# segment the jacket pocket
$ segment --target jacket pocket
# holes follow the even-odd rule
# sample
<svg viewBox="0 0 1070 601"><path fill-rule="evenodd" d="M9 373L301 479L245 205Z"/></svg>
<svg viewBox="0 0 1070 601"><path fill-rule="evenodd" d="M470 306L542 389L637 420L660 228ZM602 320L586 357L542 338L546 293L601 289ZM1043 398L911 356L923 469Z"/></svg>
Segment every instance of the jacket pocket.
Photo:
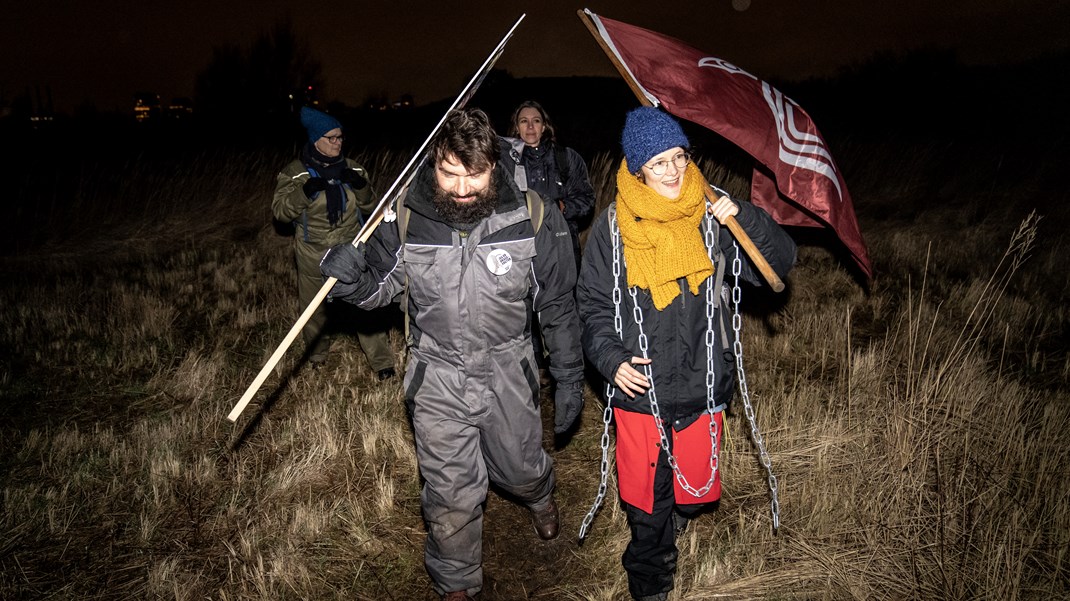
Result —
<svg viewBox="0 0 1070 601"><path fill-rule="evenodd" d="M495 248L488 251L485 260L488 264L488 269L492 269L490 263L496 260L503 253L507 253L510 263L509 268L503 273L497 273L493 269L495 284L495 289L497 296L508 301L518 301L528 296L532 285L532 269L531 265L535 252L533 241L522 245L510 245L506 248Z"/></svg>
<svg viewBox="0 0 1070 601"><path fill-rule="evenodd" d="M403 258L406 270L408 294L417 305L426 306L431 306L440 300L442 292L440 269L436 267L436 260L438 253L438 247L405 244Z"/></svg>

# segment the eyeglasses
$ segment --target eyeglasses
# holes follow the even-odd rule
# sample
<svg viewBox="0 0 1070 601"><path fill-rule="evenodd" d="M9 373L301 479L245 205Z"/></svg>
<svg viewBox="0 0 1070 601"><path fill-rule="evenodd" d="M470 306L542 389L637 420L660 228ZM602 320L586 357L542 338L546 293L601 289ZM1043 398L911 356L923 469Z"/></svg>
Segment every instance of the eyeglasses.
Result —
<svg viewBox="0 0 1070 601"><path fill-rule="evenodd" d="M333 136L321 136L325 139L330 143L335 143L340 142L344 139L344 135L339 135Z"/></svg>
<svg viewBox="0 0 1070 601"><path fill-rule="evenodd" d="M647 168L656 176L664 175L667 170L669 164L672 163L678 170L682 170L687 166L690 161L690 156L688 152L683 152L676 155L670 160L660 160L648 165L643 165Z"/></svg>

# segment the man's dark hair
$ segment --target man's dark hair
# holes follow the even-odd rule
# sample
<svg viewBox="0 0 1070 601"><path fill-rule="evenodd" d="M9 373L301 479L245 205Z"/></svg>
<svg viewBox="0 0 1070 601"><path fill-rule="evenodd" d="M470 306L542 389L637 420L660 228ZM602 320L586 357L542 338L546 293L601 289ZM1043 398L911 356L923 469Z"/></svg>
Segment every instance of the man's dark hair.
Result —
<svg viewBox="0 0 1070 601"><path fill-rule="evenodd" d="M480 173L493 168L498 158L500 150L499 139L487 115L480 109L454 109L447 116L440 131L433 140L430 150L431 157L436 165L444 160L448 155L452 155L471 173Z"/></svg>
<svg viewBox="0 0 1070 601"><path fill-rule="evenodd" d="M510 128L509 137L519 137L519 120L521 111L526 108L533 108L538 112L543 121L544 129L540 143L545 140L552 142L556 141L555 130L552 122L546 111L538 102L531 100L526 100L518 105L513 114L510 123Z"/></svg>

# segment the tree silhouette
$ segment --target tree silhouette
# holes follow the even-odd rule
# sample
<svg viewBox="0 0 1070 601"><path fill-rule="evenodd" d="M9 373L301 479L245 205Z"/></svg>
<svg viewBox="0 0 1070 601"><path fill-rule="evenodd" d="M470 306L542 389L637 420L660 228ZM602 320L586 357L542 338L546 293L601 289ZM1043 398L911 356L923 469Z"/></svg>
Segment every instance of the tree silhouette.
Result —
<svg viewBox="0 0 1070 601"><path fill-rule="evenodd" d="M247 49L233 43L215 47L210 62L198 75L196 82L196 105L198 114L209 123L225 122L228 127L244 129L270 127L289 121L291 113L301 106L312 102L323 94L323 81L321 64L312 54L307 43L299 38L288 20L276 24L270 31L260 34Z"/></svg>

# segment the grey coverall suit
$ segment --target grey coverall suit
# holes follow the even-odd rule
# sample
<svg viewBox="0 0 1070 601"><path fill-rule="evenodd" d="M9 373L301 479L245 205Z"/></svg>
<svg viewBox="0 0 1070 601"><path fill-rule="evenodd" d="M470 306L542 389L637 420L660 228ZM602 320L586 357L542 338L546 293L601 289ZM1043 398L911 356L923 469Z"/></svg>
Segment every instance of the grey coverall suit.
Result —
<svg viewBox="0 0 1070 601"><path fill-rule="evenodd" d="M476 593L482 586L481 548L482 508L490 480L530 507L539 507L549 501L555 482L551 459L543 448L537 370L532 349L529 314L531 303L539 314L551 361L550 371L558 382L579 383L583 376L580 328L573 296L576 275L568 227L555 203L546 202L542 228L535 234L524 198L508 173L499 164L494 179L500 201L493 214L464 232L444 222L430 202L437 185L430 165L418 173L404 202L411 210L403 249L398 233L398 222L383 223L369 240L364 254L369 267L354 293L344 298L366 309L386 305L408 290L410 330L410 357L404 378L405 396L412 413L420 471L425 481L420 500L428 527L424 564L440 593L461 590Z"/></svg>

